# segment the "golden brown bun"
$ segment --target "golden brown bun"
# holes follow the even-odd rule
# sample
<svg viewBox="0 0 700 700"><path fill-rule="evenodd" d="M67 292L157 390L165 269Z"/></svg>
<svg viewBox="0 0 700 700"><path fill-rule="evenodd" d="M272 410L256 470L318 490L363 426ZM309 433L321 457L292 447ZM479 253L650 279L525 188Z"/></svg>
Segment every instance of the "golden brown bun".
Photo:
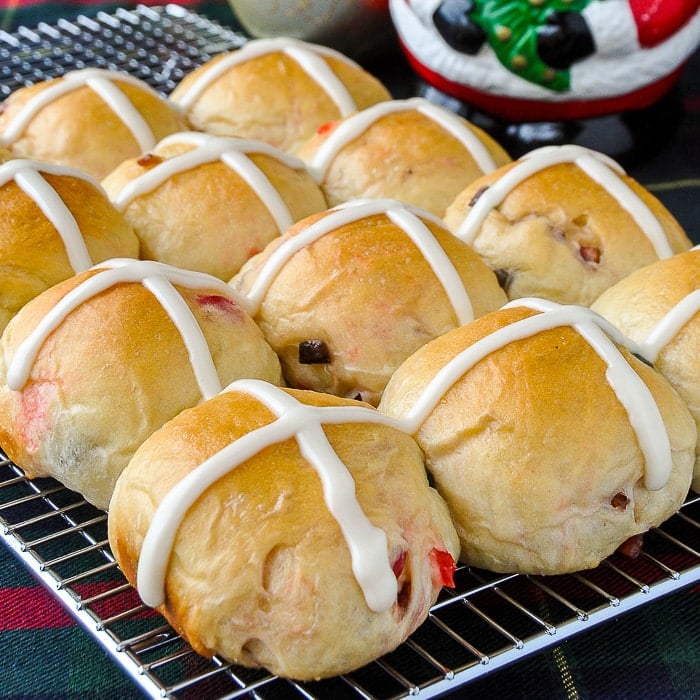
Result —
<svg viewBox="0 0 700 700"><path fill-rule="evenodd" d="M393 371L418 347L460 323L440 278L402 227L390 220L386 212L396 211L412 215L429 229L458 276L460 290L467 293L473 309L469 319L500 307L507 300L494 275L469 246L457 240L435 217L392 200L368 200L332 210L305 218L248 262L230 282L239 295L248 296L258 277L265 273L265 266L281 245L292 245L296 236L306 235L315 224L332 230L288 257L252 313L280 358L287 385L354 398L358 395L375 406ZM304 362L302 343L322 341L328 354L327 361ZM342 223L345 212L356 212L348 223ZM331 215L340 225L323 223Z"/></svg>
<svg viewBox="0 0 700 700"><path fill-rule="evenodd" d="M119 72L94 69L85 69L16 90L5 100L0 118L0 135L14 155L54 163L76 167L100 179L125 159L138 155L147 149L142 148L120 114L112 109L98 93L85 84L53 99L39 108L21 133L8 141L8 130L19 113L33 99L43 100L45 91L54 89L69 77L78 80L80 75L90 75L108 79L118 89L146 123L151 133L149 147L168 134L185 129L186 123L173 104L156 93L145 84Z"/></svg>
<svg viewBox="0 0 700 700"><path fill-rule="evenodd" d="M689 295L700 291L700 247L653 263L634 272L603 293L591 306L649 353L649 358L685 400L700 431L700 367L697 362L700 355L700 314L696 311L668 341L658 345L650 337L651 330L680 302ZM696 449L695 471L692 486L693 490L700 492L700 441Z"/></svg>
<svg viewBox="0 0 700 700"><path fill-rule="evenodd" d="M175 134L163 140L146 155L123 162L102 181L104 188L132 226L141 241L141 257L213 275L227 281L239 270L243 263L297 220L326 208L325 197L300 160L292 167L292 158L264 143L257 146L247 141L189 132ZM217 156L206 156L207 152L227 149L232 154L238 154L253 166L238 170ZM246 174L261 177L281 200L278 206L272 197L259 196L245 178ZM177 165L176 157L186 153L201 154L191 166ZM120 204L120 195L127 187L138 188L139 194ZM154 189L140 184L158 172L163 172ZM275 211L285 215L276 223Z"/></svg>
<svg viewBox="0 0 700 700"><path fill-rule="evenodd" d="M447 502L460 535L463 562L501 572L556 574L595 567L629 538L647 531L675 513L687 495L693 467L697 430L685 403L661 374L624 350L622 355L652 393L670 440L672 467L669 479L659 490L648 490L645 479L654 477L655 471L646 462L625 409L606 378L606 364L581 335L567 324L498 346L463 373L435 404L431 401L413 425L437 489ZM442 336L419 350L398 369L385 391L379 410L395 418L414 408L427 383L456 355L499 330L536 313L525 307L503 308ZM636 405L646 406L635 393Z"/></svg>
<svg viewBox="0 0 700 700"><path fill-rule="evenodd" d="M323 189L330 206L359 197L394 198L425 209L438 216L443 216L447 207L468 184L485 173L512 161L504 149L484 131L466 120L420 98L383 103L323 126L296 152L307 163ZM339 138L325 167L317 175L313 169L320 157L325 163L327 158L322 150L332 138ZM470 141L463 142L455 134L467 131L466 139L474 139L486 152L482 165L476 157ZM446 128L424 111L426 107L454 124L455 130ZM376 115L370 123L359 125L369 115Z"/></svg>
<svg viewBox="0 0 700 700"><path fill-rule="evenodd" d="M563 303L589 305L605 290L634 270L660 258L644 231L610 193L575 164L564 162L541 169L513 188L506 188L508 193L500 204L491 210L473 238L465 238L500 277L510 299L535 296ZM475 197L495 186L503 186L504 179L517 165L524 163L522 159L475 180L447 208L445 220L450 229L462 238L460 232ZM692 245L681 226L659 200L629 176L610 173L612 177L625 183L646 205L661 225L673 253L689 249ZM546 154L545 148L530 154L531 159ZM568 146L561 148L572 149L579 154L586 150Z"/></svg>
<svg viewBox="0 0 700 700"><path fill-rule="evenodd" d="M131 227L114 207L97 183L79 173L60 166L50 166L36 162L16 159L0 168L0 208L4 214L0 218L0 333L10 319L26 302L49 287L96 263L115 257L139 257L139 242ZM46 182L50 195L57 195L72 217L88 253L85 267L76 269L71 263L66 245L57 228L46 215L46 211L53 213L60 209L43 196L31 197L17 183L13 175L19 172L31 175L36 174ZM72 246L73 237L68 237L68 244Z"/></svg>
<svg viewBox="0 0 700 700"><path fill-rule="evenodd" d="M349 95L356 111L381 101L391 99L391 95L378 79L347 58L326 53L318 53L320 47L293 39L254 40L233 52L220 54L186 75L171 94L171 98L176 104L181 105L192 128L223 136L236 136L260 140L291 153L314 133L317 127L326 122L340 117L342 113L323 87L304 70L297 61L285 52L285 46L318 54L337 77ZM185 103L188 91L196 81L222 61L230 61L233 55L241 51L256 51L263 46L270 46L257 55L231 66L204 90L191 105Z"/></svg>
<svg viewBox="0 0 700 700"><path fill-rule="evenodd" d="M444 502L429 485L420 451L412 438L394 427L359 421L323 425L327 439L354 480L359 506L373 525L385 532L388 563L398 577L398 599L386 609L371 610L352 571L348 545L323 496L319 476L292 437L267 446L214 483L190 506L178 530L165 575L165 601L158 609L201 655L218 654L243 666L263 666L277 674L304 680L340 674L361 666L398 646L425 618L442 585L448 584L458 552L458 541ZM128 579L134 583L144 540L155 511L168 492L207 458L276 419L270 409L236 383L218 396L180 414L145 441L117 482L109 513L109 538L114 555ZM305 405L337 408L363 406L356 402L317 393L285 389L285 393Z"/></svg>
<svg viewBox="0 0 700 700"><path fill-rule="evenodd" d="M64 319L41 346L27 382L15 391L8 387L8 367L21 344L62 298L86 279L106 272L88 271L57 284L27 303L9 323L0 341L0 443L8 456L33 477L51 475L102 509L107 507L115 479L140 443L163 422L203 399L181 333L152 293L139 282L118 283L81 304ZM196 289L176 286L202 329L222 385L241 377L258 377L281 382L279 363L253 321L234 300L222 296L222 284L212 278L212 288Z"/></svg>

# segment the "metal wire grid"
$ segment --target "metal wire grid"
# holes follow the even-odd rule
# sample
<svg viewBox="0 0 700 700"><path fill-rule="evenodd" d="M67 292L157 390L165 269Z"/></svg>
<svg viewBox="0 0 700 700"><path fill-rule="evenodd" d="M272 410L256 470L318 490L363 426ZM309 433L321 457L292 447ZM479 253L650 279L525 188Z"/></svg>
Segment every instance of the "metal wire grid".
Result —
<svg viewBox="0 0 700 700"><path fill-rule="evenodd" d="M108 547L106 515L88 504L78 495L50 479L31 481L0 452L0 523L5 544L148 696L180 698L295 698L316 699L373 698L391 700L413 696L433 697L455 689L628 611L700 581L700 495L691 493L680 512L661 527L647 534L641 555L634 560L616 554L594 570L572 575L545 577L494 574L465 567L457 569L455 590L444 590L426 622L394 652L349 675L314 683L297 683L272 676L267 671L243 669L216 658L202 658L158 615L141 603L135 591L123 577Z"/></svg>
<svg viewBox="0 0 700 700"><path fill-rule="evenodd" d="M93 18L82 15L72 21L61 19L54 25L42 23L33 28L21 27L12 34L0 30L0 100L20 87L63 74L69 71L90 67L125 71L143 80L166 96L188 72L218 53L241 46L246 40L244 36L177 5L167 5L163 7L138 6L135 10L117 10L114 14L100 13Z"/></svg>
<svg viewBox="0 0 700 700"><path fill-rule="evenodd" d="M182 698L352 698L404 698L418 693L429 698L454 689L629 610L700 580L700 496L691 495L680 513L647 536L642 554L635 561L615 556L593 571L569 576L546 578L496 575L463 567L457 571L455 591L444 591L425 624L398 650L354 673L318 683L296 683L197 655L160 616L145 607L119 570L108 547L106 515L51 479L31 481L0 452L0 523L5 544L148 696ZM245 38L177 5L158 8L142 7L68 21L0 33L0 99L22 86L79 68L96 67L129 72L167 95L185 74L217 53L242 45Z"/></svg>

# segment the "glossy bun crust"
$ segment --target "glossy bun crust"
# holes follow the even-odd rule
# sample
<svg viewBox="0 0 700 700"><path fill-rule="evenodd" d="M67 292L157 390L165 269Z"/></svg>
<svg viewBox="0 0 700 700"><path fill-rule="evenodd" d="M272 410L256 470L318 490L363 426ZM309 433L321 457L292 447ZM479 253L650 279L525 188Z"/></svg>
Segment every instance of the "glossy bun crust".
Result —
<svg viewBox="0 0 700 700"><path fill-rule="evenodd" d="M0 332L24 304L54 284L73 276L76 272L71 263L66 245L57 228L42 210L44 203L41 197L32 198L12 178L0 185L0 208L4 214L0 218ZM134 231L112 204L102 189L90 180L58 169L53 173L43 172L42 164L27 163L27 169L39 174L58 197L73 219L88 253L89 263L95 264L114 257L139 257L139 243Z"/></svg>
<svg viewBox="0 0 700 700"><path fill-rule="evenodd" d="M5 100L0 117L0 135L14 155L78 168L98 179L102 178L123 160L140 154L144 150L127 125L132 119L125 120L94 90L83 84L41 105L20 133L8 141L8 130L19 113L33 100L44 100L44 91L52 90L66 80L65 76L18 89ZM104 78L117 87L123 98L145 123L150 146L167 135L186 128L186 123L174 105L143 83L119 72L85 68L92 75Z"/></svg>
<svg viewBox="0 0 700 700"><path fill-rule="evenodd" d="M230 60L230 53L218 55L186 75L171 94L171 100L182 106L191 128L219 135L251 138L263 141L291 153L315 132L317 127L326 122L340 117L343 113L323 88L285 49L289 46L316 53L315 45L280 38L271 48L229 67L206 87L191 103L188 94L194 84L210 70L217 71L219 62ZM381 101L390 99L391 95L378 79L347 58L323 53L322 60L342 84L354 106L353 110L359 110ZM245 45L245 51L255 47L271 40L255 40Z"/></svg>
<svg viewBox="0 0 700 700"><path fill-rule="evenodd" d="M443 109L450 121L455 123L455 131L468 133L466 144L451 130L421 111L419 107L427 101L416 99L383 103L362 112L324 125L296 152L308 164L313 175L315 162L329 144L329 140L347 132L333 148L330 162L317 177L330 206L356 198L394 198L425 209L438 216L443 216L447 207L468 184L488 172L511 161L510 157L496 141L479 127ZM355 122L369 114L371 109L381 116L362 128L353 127ZM484 156L475 156L471 146L471 138L477 143L477 148L484 151ZM399 111L384 111L394 105L406 105ZM442 112L443 108L430 104L430 111Z"/></svg>
<svg viewBox="0 0 700 700"><path fill-rule="evenodd" d="M653 263L634 272L603 293L594 303L592 307L645 349L654 328L682 301L691 294L700 295L700 247ZM677 332L673 333L667 342L662 343L658 353L653 359L655 365L685 400L700 430L700 367L698 363L700 352L700 299L692 306L696 310ZM700 441L696 449L696 461L692 489L700 493Z"/></svg>
<svg viewBox="0 0 700 700"><path fill-rule="evenodd" d="M203 399L182 336L154 296L141 283L120 283L89 299L70 313L41 346L27 382L17 391L7 385L8 367L20 345L63 297L96 272L86 272L53 286L25 305L7 326L0 343L0 444L10 458L25 470L29 477L53 476L97 506L106 509L116 478L140 443L166 420ZM178 288L204 333L222 385L241 377L258 377L281 382L279 363L251 318L234 302L223 298L215 286L211 290Z"/></svg>
<svg viewBox="0 0 700 700"><path fill-rule="evenodd" d="M624 357L652 392L668 433L672 452L672 469L668 481L660 490L647 490L644 480L649 470L627 413L606 379L606 364L572 327L562 326L506 344L478 361L447 390L415 432L437 489L447 502L460 536L463 562L495 571L531 574L557 574L593 568L627 540L656 526L674 514L686 498L692 473L697 432L686 405L661 374L623 350ZM387 387L379 409L395 418L412 409L431 378L460 352L506 326L537 312L519 307L501 309L440 337L419 350L398 369Z"/></svg>
<svg viewBox="0 0 700 700"><path fill-rule="evenodd" d="M230 166L219 158L205 160L191 167L181 169L173 165L173 158L216 145L218 138L210 136L211 141L192 141L192 134L176 134L161 142L145 156L127 160L110 173L101 183L116 204L126 187L139 187L138 181L156 168L172 169L172 173L153 189L143 190L120 207L141 241L141 258L207 273L228 281L252 255L257 253L295 221L326 208L326 199L300 160L295 168L283 160L284 154L275 155L270 147L256 150L253 145L245 155L256 172L251 176L261 178L280 199L286 219L278 225L266 195L260 196L245 177L248 171ZM234 140L226 139L232 141L231 152L236 152Z"/></svg>
<svg viewBox="0 0 700 700"><path fill-rule="evenodd" d="M458 554L457 538L444 502L428 484L420 450L410 436L388 425L354 422L323 425L329 442L354 479L358 503L373 525L386 532L388 557L398 581L398 600L381 612L371 611L353 574L348 546L324 499L319 477L292 437L269 446L232 469L195 500L178 529L165 580L165 602L158 609L201 655L218 654L236 663L253 667L263 666L278 675L300 679L313 679L348 672L397 647L425 618ZM234 385L216 397L180 415L151 436L137 452L117 483L108 516L111 548L128 579L134 584L143 541L157 506L178 482L218 451L276 418L269 408ZM357 407L363 404L317 393L285 390L304 405L323 407Z"/></svg>
<svg viewBox="0 0 700 700"><path fill-rule="evenodd" d="M392 373L412 352L429 340L455 327L459 322L441 281L416 245L403 230L384 213L369 213L373 204L351 204L359 210L357 218L332 230L288 257L267 288L253 315L280 359L288 386L327 392L351 398L359 397L375 405ZM456 272L462 289L467 291L474 315L478 316L501 306L507 300L494 274L467 245L457 239L437 220L432 220L424 211L422 220L443 250L448 261ZM239 294L247 297L278 249L291 243L330 216L338 217L339 210L331 210L302 220L247 263L230 283ZM303 358L303 349L310 344L320 344L326 351L324 357Z"/></svg>
<svg viewBox="0 0 700 700"><path fill-rule="evenodd" d="M508 191L503 201L490 211L474 237L467 239L490 267L497 272L510 299L535 296L563 303L589 305L605 290L636 269L660 258L644 231L610 193L573 163L565 162L540 169ZM515 168L518 160L476 180L458 195L445 214L445 220L450 229L458 235L467 215L481 194L495 186ZM627 175L618 176L648 208L661 226L672 252L688 250L692 245L684 230L662 203L645 188Z"/></svg>

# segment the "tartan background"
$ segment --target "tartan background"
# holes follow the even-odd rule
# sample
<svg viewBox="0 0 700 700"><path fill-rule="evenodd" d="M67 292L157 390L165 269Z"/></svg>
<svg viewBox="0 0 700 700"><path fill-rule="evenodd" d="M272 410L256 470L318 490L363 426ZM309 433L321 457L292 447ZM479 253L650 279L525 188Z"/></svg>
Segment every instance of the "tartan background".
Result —
<svg viewBox="0 0 700 700"><path fill-rule="evenodd" d="M546 698L550 700L635 700L645 698L700 699L700 621L697 586L655 602L651 606L635 610L553 648L471 684L457 694L461 697L497 697L503 700ZM0 546L0 700L129 700L143 697L137 687L72 619L5 547ZM629 173L652 191L678 219L696 244L700 241L700 57L697 53L684 73L680 86L656 107L629 118L640 123L627 124L641 141L619 159ZM53 24L59 17L112 11L125 3L108 4L89 2L47 3L31 0L19 7L17 0L0 0L0 29L13 32L20 23L30 27L41 21ZM378 74L399 98L417 88L401 57L394 56L394 66L384 62L366 66ZM217 0L200 5L195 0L181 2L226 25L239 28L225 0ZM606 141L619 125L617 118L598 120L592 134Z"/></svg>
<svg viewBox="0 0 700 700"><path fill-rule="evenodd" d="M638 700L642 698L688 700L700 698L700 619L697 604L700 587L696 586L656 601L652 605L630 612L513 666L507 667L467 686L458 693L459 697L531 700L537 698L552 700ZM44 588L37 583L20 563L2 546L0 555L0 699L9 700L133 700L143 697L142 693L85 631L78 627Z"/></svg>

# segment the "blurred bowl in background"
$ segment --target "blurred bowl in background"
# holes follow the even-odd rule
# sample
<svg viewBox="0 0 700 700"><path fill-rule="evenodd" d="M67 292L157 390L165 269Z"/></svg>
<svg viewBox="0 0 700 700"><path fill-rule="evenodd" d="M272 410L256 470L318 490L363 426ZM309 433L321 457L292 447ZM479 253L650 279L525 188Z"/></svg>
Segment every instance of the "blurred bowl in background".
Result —
<svg viewBox="0 0 700 700"><path fill-rule="evenodd" d="M390 43L386 38L395 35L388 8L388 0L228 0L233 11L245 31L254 37L288 36L332 47L358 60L377 55Z"/></svg>

